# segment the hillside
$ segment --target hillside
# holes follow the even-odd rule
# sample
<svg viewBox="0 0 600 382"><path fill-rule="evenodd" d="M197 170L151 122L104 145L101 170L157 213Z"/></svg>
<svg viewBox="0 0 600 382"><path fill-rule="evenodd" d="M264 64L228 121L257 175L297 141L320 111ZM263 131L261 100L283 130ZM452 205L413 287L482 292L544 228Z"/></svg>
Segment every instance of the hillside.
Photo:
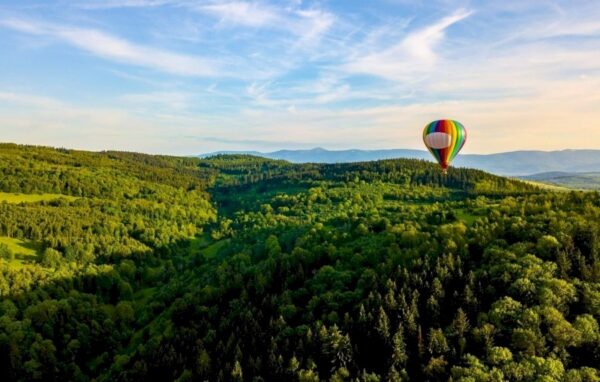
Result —
<svg viewBox="0 0 600 382"><path fill-rule="evenodd" d="M573 173L565 172L547 172L545 173L540 173L522 177L522 179L535 181L543 183L575 189L600 190L600 172L579 173L577 172Z"/></svg>
<svg viewBox="0 0 600 382"><path fill-rule="evenodd" d="M1 380L198 381L355 381L449 380L458 381L594 381L600 379L600 257L600 195L595 192L554 192L477 170L451 168L445 177L434 164L422 160L402 159L346 164L298 164L246 155L221 155L205 159L108 152L96 153L14 145L0 145L0 317L0 376Z"/></svg>
<svg viewBox="0 0 600 382"><path fill-rule="evenodd" d="M149 255L157 250L164 250L177 241L194 237L202 232L206 224L216 219L216 212L205 189L215 176L198 168L196 159L159 157L140 154L113 152L98 153L5 144L0 144L0 243L15 238L23 240L31 246L40 248L36 256L22 258L18 249L4 255L11 260L1 265L5 283L0 283L0 295L5 296L28 290L59 277L76 275L97 265ZM69 264L69 269L58 268L63 262ZM43 265L55 268L57 272L49 272ZM24 265L27 273L19 271Z"/></svg>
<svg viewBox="0 0 600 382"><path fill-rule="evenodd" d="M483 155L473 154L461 154L454 161L454 166L474 168L501 175L526 175L543 172L557 171L578 172L596 171L600 166L600 150L564 150L560 151L518 151ZM316 148L309 150L283 150L265 153L255 152L221 152L201 155L201 157L222 154L248 154L273 159L281 159L296 163L345 163L400 158L423 159L432 160L430 155L427 151L421 150L394 149L384 150L328 150L321 148Z"/></svg>

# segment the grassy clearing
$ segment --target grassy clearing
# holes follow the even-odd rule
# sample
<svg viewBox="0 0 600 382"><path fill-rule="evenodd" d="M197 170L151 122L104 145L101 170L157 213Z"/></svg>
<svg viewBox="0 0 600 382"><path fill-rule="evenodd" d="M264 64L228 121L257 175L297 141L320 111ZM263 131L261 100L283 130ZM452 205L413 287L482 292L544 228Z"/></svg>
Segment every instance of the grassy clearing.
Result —
<svg viewBox="0 0 600 382"><path fill-rule="evenodd" d="M67 195L57 194L32 194L12 193L8 193L0 192L0 202L15 203L13 204L22 203L33 203L43 201L48 201L57 199L62 198L69 200L73 200L77 199L76 197Z"/></svg>
<svg viewBox="0 0 600 382"><path fill-rule="evenodd" d="M215 242L203 249L203 253L205 258L208 259L214 258L222 247L229 243L230 239L224 239L226 240L222 240Z"/></svg>
<svg viewBox="0 0 600 382"><path fill-rule="evenodd" d="M463 221L467 226L471 226L479 216L467 212L466 210L462 209L457 209L453 211L457 219Z"/></svg>
<svg viewBox="0 0 600 382"><path fill-rule="evenodd" d="M0 243L8 247L10 251L14 254L14 259L8 261L10 265L16 268L21 268L24 263L28 263L36 261L38 253L41 249L38 243L27 240L13 238L7 237L0 237Z"/></svg>
<svg viewBox="0 0 600 382"><path fill-rule="evenodd" d="M550 190L555 191L564 191L562 192L568 191L572 191L573 189L561 186L550 184L539 182L538 181L526 180L518 179L521 181L538 187L542 189Z"/></svg>
<svg viewBox="0 0 600 382"><path fill-rule="evenodd" d="M531 181L561 188L567 188L577 190L600 190L600 172L575 173L559 172L550 172L548 173L535 174L528 177L524 177L526 180Z"/></svg>

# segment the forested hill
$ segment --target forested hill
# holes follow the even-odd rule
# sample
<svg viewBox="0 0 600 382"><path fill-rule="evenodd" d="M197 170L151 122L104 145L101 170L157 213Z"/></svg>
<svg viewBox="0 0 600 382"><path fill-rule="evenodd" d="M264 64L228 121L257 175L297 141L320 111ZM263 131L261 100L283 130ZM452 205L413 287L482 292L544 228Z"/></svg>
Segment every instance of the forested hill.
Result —
<svg viewBox="0 0 600 382"><path fill-rule="evenodd" d="M597 171L600 166L600 150L574 150L542 151L530 150L484 154L460 154L452 163L457 166L475 168L501 175L522 176L535 173L556 171L569 172L588 172ZM223 154L248 154L273 159L281 159L296 163L344 163L379 160L397 158L408 158L434 160L427 150L396 149L380 150L329 150L321 148L315 148L308 150L283 150L265 153L259 152L219 152ZM199 155L205 157L213 156L220 153Z"/></svg>
<svg viewBox="0 0 600 382"><path fill-rule="evenodd" d="M126 183L137 182L131 188L140 187L144 181L167 186L189 189L204 190L210 183L215 174L198 169L198 160L193 158L158 156L135 153L107 151L98 153L82 151L0 143L1 186L3 191L24 192L54 192L77 196L104 196L128 192Z"/></svg>
<svg viewBox="0 0 600 382"><path fill-rule="evenodd" d="M198 160L116 152L97 153L7 144L1 144L0 152L0 243L9 261L1 264L6 276L0 283L0 294L5 295L35 287L43 281L54 277L54 271L45 270L42 265L55 266L58 274L71 274L84 267L118 260L151 256L153 251L165 251L174 243L202 233L206 224L216 220L216 213L206 189L215 177L214 172L199 169ZM23 256L27 248L34 249L32 256ZM69 272L59 266L69 264Z"/></svg>
<svg viewBox="0 0 600 382"><path fill-rule="evenodd" d="M113 152L98 153L0 144L0 380L192 381L600 381L600 194L593 192L554 192L475 170L452 168L445 177L433 163L417 160L391 160L350 164L298 164L240 155L196 159Z"/></svg>
<svg viewBox="0 0 600 382"><path fill-rule="evenodd" d="M358 179L365 181L382 181L409 186L422 185L453 188L468 192L485 192L502 195L513 193L530 192L537 189L529 184L497 176L477 170L462 168L451 168L446 176L442 174L438 166L428 161L412 159L396 159L365 162L329 164L295 164L281 160L273 160L247 155L217 155L202 160L200 164L202 168L216 170L218 174L216 181L216 186L228 186L253 183L263 181L275 182L288 180L297 181L320 181L324 180L341 181L347 181Z"/></svg>

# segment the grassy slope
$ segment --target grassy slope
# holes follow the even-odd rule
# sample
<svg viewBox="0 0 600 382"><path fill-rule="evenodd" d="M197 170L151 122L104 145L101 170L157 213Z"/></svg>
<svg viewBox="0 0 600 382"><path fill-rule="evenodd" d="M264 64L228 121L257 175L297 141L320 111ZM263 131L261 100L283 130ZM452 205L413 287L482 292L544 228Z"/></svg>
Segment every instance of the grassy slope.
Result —
<svg viewBox="0 0 600 382"><path fill-rule="evenodd" d="M539 188L554 191L570 191L573 189L564 186L553 184L546 183L541 181L536 181L520 179L519 180L525 183L533 185L539 187Z"/></svg>
<svg viewBox="0 0 600 382"><path fill-rule="evenodd" d="M44 201L48 201L55 200L60 198L64 198L68 200L73 200L77 197L67 195L46 193L40 194L34 194L12 193L0 192L0 202L15 203L32 203Z"/></svg>
<svg viewBox="0 0 600 382"><path fill-rule="evenodd" d="M522 178L524 179L549 185L561 187L565 187L570 189L587 190L600 190L600 173L596 172L582 173L548 172L548 173L535 174Z"/></svg>
<svg viewBox="0 0 600 382"><path fill-rule="evenodd" d="M0 244L6 245L15 255L14 259L9 261L9 264L15 268L21 268L24 263L32 262L36 260L40 248L39 244L29 240L12 238L8 237L4 237L0 236Z"/></svg>

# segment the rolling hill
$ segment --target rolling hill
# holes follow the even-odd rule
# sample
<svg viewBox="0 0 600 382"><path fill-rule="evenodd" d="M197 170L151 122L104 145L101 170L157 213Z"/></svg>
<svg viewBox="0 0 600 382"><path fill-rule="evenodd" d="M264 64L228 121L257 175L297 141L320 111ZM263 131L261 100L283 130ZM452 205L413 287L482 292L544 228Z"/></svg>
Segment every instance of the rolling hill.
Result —
<svg viewBox="0 0 600 382"><path fill-rule="evenodd" d="M315 381L549 381L594 381L600 379L600 286L600 194L593 192L552 192L521 181L466 168L451 168L444 177L435 164L417 159L396 159L350 163L293 163L247 155L219 155L201 159L114 152L92 152L0 144L0 260L0 380L5 381Z"/></svg>

